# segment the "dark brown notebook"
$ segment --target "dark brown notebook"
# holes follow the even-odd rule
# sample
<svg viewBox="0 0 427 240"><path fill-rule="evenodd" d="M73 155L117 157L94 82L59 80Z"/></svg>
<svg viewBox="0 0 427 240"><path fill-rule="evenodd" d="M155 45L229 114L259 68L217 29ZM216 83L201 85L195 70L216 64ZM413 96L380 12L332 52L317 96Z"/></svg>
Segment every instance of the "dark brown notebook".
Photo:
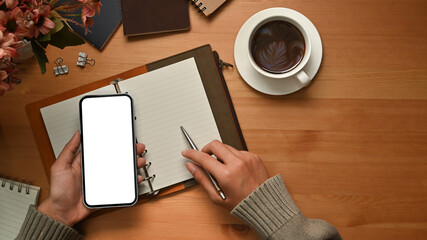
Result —
<svg viewBox="0 0 427 240"><path fill-rule="evenodd" d="M221 66L217 52L212 52L210 45L205 45L198 48L161 60L148 64L108 78L38 101L27 105L26 109L31 125L42 159L46 173L49 176L51 166L55 160L55 156L49 138L41 113L40 109L88 92L109 85L112 80L119 78L124 79L128 79L187 59L194 58L212 113L217 126L218 131L223 142L239 149L247 150L246 146L228 91L227 86L224 80L220 66ZM161 190L158 196L167 194L184 189L194 184L194 180L188 180Z"/></svg>
<svg viewBox="0 0 427 240"><path fill-rule="evenodd" d="M122 17L124 33L125 36L139 35L186 30L190 29L189 10L189 0L121 0Z"/></svg>

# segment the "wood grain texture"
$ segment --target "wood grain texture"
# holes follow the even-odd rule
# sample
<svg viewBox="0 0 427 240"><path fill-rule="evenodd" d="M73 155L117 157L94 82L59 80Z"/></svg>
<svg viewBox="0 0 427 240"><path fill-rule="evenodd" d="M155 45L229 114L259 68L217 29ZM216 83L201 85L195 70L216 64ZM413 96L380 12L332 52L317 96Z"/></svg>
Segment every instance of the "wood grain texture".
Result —
<svg viewBox="0 0 427 240"><path fill-rule="evenodd" d="M240 28L247 19L258 11L271 7L287 7L303 13L316 25L322 38L324 50L322 65L315 79L309 87L288 96L272 97L255 91L242 80L236 69L227 69L224 73L249 150L259 154L263 159L270 175L281 174L296 203L307 217L323 219L335 225L345 239L425 239L427 231L427 57L426 0L397 1L381 0L318 1L308 0L230 0L208 19L190 8L191 29L187 32L125 38L121 26L101 53L87 44L62 50L50 47L46 50L50 61L46 75L41 75L34 58L19 64L23 81L15 90L0 98L0 173L30 180L42 187L41 198L47 198L49 186L25 112L27 104L116 74L165 57L208 43L218 52L224 61L233 62L234 41ZM225 211L209 202L203 190L198 186L188 191L127 208L101 212L77 225L78 229L90 239L256 239L256 233ZM69 75L56 77L53 73L53 61L61 55L70 69ZM80 69L75 65L79 50L96 59L96 65Z"/></svg>

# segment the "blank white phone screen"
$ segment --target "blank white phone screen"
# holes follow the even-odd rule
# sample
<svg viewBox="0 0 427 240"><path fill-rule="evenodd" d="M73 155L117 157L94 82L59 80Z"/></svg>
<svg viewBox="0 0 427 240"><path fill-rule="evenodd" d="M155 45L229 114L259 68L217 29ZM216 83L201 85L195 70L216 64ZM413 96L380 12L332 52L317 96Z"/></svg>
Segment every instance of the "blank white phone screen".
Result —
<svg viewBox="0 0 427 240"><path fill-rule="evenodd" d="M134 140L133 125L132 100L128 95L110 95L106 96L87 97L83 99L80 104L82 143L83 187L85 204L90 207L97 207L119 205L129 205L134 203L137 197L136 176L136 153Z"/></svg>

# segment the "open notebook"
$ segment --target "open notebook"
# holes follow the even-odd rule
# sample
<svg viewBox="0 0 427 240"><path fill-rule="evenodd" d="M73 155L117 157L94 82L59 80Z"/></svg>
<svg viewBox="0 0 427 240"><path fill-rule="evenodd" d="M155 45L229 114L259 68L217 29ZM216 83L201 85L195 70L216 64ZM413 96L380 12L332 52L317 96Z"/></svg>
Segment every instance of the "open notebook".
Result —
<svg viewBox="0 0 427 240"><path fill-rule="evenodd" d="M191 174L185 168L186 159L181 156L181 150L189 147L180 129L181 125L185 127L197 145L201 147L214 139L221 139L196 63L193 57L119 82L117 86L109 85L76 97L40 109L55 156L59 155L62 149L72 136L79 128L79 101L83 95L106 94L115 94L119 88L122 93L127 92L134 99L134 109L136 117L135 128L138 141L144 143L148 151L146 155L147 162L151 162L148 171L150 176L156 175L151 181L153 190L151 190L147 180L140 184L139 195L158 190L192 178Z"/></svg>
<svg viewBox="0 0 427 240"><path fill-rule="evenodd" d="M15 239L18 234L25 219L28 209L30 205L37 205L38 201L39 194L40 188L23 182L19 182L12 180L0 177L0 239L5 240L11 239Z"/></svg>

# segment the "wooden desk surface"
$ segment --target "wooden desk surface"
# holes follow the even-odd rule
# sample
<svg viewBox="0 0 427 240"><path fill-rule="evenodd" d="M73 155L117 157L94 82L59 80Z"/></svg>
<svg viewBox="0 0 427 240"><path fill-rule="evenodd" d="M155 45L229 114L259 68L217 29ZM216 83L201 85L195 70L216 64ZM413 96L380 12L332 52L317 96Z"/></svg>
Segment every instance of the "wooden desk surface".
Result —
<svg viewBox="0 0 427 240"><path fill-rule="evenodd" d="M217 50L224 61L234 62L233 49L237 32L246 20L258 11L271 7L287 7L303 13L317 26L323 41L324 53L321 69L309 87L291 95L276 97L264 95L250 88L242 79L236 69L224 70L225 76L248 147L263 158L271 176L280 173L297 204L306 216L326 220L336 226L345 239L425 239L427 231L427 28L426 1L351 0L347 1L333 0L319 1L297 0L282 1L230 0L214 15L208 19L190 8L191 30L187 32L125 38L120 27L102 53L87 44L62 50L49 47L46 51L51 62L45 75L41 75L34 58L21 64L23 83L13 91L0 98L0 173L31 180L42 188L41 199L47 197L49 187L24 108L29 103L192 48L207 43ZM129 208L119 209L84 221L76 227L90 239L256 239L256 234L227 212L209 202L202 188L198 186L188 191ZM60 55L71 70L67 76L54 77L53 62ZM96 65L80 69L75 65L79 50L96 59Z"/></svg>

